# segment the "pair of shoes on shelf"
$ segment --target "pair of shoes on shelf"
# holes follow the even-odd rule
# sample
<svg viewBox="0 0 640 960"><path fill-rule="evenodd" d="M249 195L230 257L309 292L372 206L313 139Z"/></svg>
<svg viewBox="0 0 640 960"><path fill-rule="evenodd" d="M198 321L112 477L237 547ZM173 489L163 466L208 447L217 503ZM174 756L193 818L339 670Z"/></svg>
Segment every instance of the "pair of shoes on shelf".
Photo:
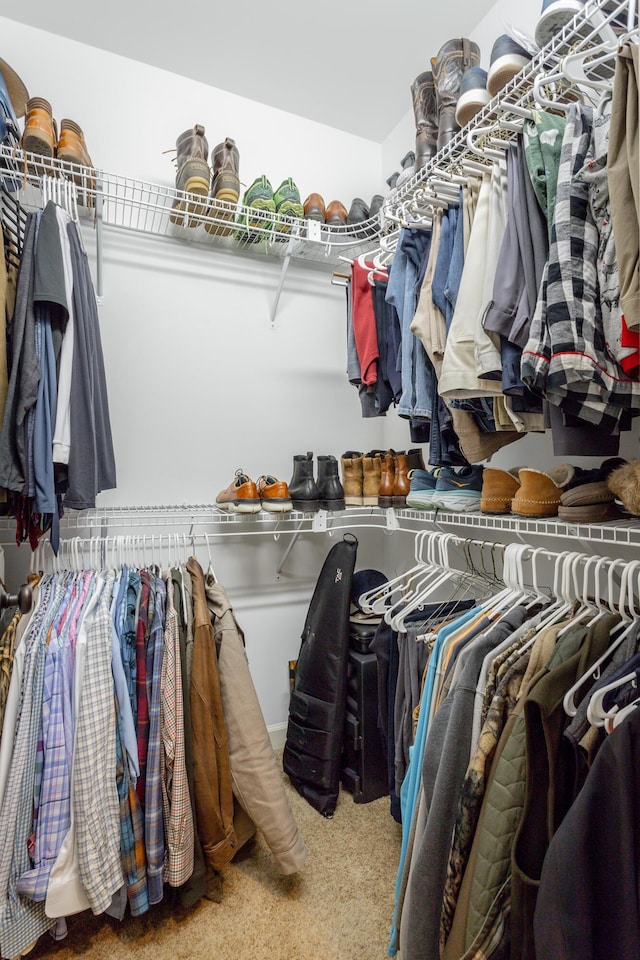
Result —
<svg viewBox="0 0 640 960"><path fill-rule="evenodd" d="M193 128L182 133L176 140L177 157L176 188L181 194L173 200L170 219L173 224L194 227L204 222L205 229L213 236L226 236L232 233L228 223L233 221L240 191L239 168L239 152L233 138L227 137L212 150L210 167L208 161L209 150L204 127L197 123Z"/></svg>
<svg viewBox="0 0 640 960"><path fill-rule="evenodd" d="M50 158L55 157L60 160L80 166L93 169L93 164L87 149L84 133L77 123L69 119L62 119L60 125L60 134L58 135L51 104L44 98L35 97L27 100L25 122L22 138L22 146L25 151ZM82 178L79 172L74 175L76 182Z"/></svg>
<svg viewBox="0 0 640 960"><path fill-rule="evenodd" d="M271 214L276 214L280 217L293 218L303 218L304 208L300 201L300 192L291 177L285 179L275 191L267 177L263 175L256 179L246 191L241 205L247 209L239 214L236 221L243 228L236 231L237 239L249 242L256 242L273 228L274 222ZM287 234L291 232L291 224L286 221L278 220L276 227L278 233ZM248 211L258 211L255 215Z"/></svg>
<svg viewBox="0 0 640 960"><path fill-rule="evenodd" d="M364 453L357 451L348 451L343 454L341 461L346 504L350 506L371 506L403 508L406 504L410 486L409 479L410 471L424 467L422 452L418 447L407 451L383 450L374 450Z"/></svg>
<svg viewBox="0 0 640 960"><path fill-rule="evenodd" d="M614 493L608 488L608 479L611 473L626 462L618 458L610 458L595 470L585 470L566 464L554 468L546 472L531 468L515 468L508 470L485 468L482 488L481 513L498 515L511 513L524 518L539 519L557 517L568 522L584 523L605 521L618 518L620 513L615 504Z"/></svg>
<svg viewBox="0 0 640 960"><path fill-rule="evenodd" d="M262 510L273 513L287 512L292 510L292 501L287 484L270 475L262 475L255 483L242 469L238 469L231 484L216 496L216 505L220 510L242 514L253 514Z"/></svg>
<svg viewBox="0 0 640 960"><path fill-rule="evenodd" d="M304 219L311 219L332 226L356 225L365 222L378 214L383 202L383 196L375 194L368 206L361 198L354 198L349 210L338 200L331 201L326 207L322 196L317 193L311 193L304 202Z"/></svg>
<svg viewBox="0 0 640 960"><path fill-rule="evenodd" d="M480 507L482 487L483 466L477 465L458 468L438 467L430 471L422 469L413 469L410 474L410 489L407 499L407 507L424 510L435 510L440 509L453 512L468 512L477 511Z"/></svg>
<svg viewBox="0 0 640 960"><path fill-rule="evenodd" d="M340 511L345 509L345 492L339 478L337 459L332 455L318 455L317 480L314 474L314 454L308 451L306 455L294 455L293 460L293 474L289 485L294 509L305 513L316 512L321 509L329 511Z"/></svg>

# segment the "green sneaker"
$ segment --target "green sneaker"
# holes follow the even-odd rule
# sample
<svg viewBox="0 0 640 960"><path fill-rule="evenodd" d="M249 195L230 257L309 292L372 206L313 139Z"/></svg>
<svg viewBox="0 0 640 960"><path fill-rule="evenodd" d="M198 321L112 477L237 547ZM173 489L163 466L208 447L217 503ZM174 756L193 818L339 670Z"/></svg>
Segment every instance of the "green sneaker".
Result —
<svg viewBox="0 0 640 960"><path fill-rule="evenodd" d="M245 192L242 202L243 208L251 208L262 211L275 212L276 208L272 187L266 176L263 175L255 180ZM252 232L258 229L262 231L271 230L274 221L267 217L260 217L252 218L246 209L237 216L236 221L243 228L236 232L237 238L249 242L257 242L264 233L259 234Z"/></svg>
<svg viewBox="0 0 640 960"><path fill-rule="evenodd" d="M288 217L302 218L304 215L304 208L301 202L299 190L291 178L288 178L279 186L274 195L275 207L277 213ZM279 232L290 233L291 225L279 223L277 228Z"/></svg>

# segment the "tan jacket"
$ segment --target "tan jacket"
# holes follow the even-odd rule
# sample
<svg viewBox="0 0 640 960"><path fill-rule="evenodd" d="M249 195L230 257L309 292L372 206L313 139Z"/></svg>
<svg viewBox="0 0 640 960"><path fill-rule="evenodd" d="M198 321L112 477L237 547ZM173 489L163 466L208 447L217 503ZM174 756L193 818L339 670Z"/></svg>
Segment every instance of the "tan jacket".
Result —
<svg viewBox="0 0 640 960"><path fill-rule="evenodd" d="M234 808L229 755L221 695L215 644L205 593L204 574L197 560L192 557L187 564L193 587L193 660L190 692L193 736L194 788L198 830L205 858L212 868L219 869L231 860L239 847L234 827Z"/></svg>
<svg viewBox="0 0 640 960"><path fill-rule="evenodd" d="M275 757L248 665L242 632L238 626L229 600L223 588L209 574L206 578L206 595L215 635L222 700L227 731L233 790L236 798L262 832L280 870L284 874L296 873L303 868L307 855L307 850L287 800L279 767Z"/></svg>

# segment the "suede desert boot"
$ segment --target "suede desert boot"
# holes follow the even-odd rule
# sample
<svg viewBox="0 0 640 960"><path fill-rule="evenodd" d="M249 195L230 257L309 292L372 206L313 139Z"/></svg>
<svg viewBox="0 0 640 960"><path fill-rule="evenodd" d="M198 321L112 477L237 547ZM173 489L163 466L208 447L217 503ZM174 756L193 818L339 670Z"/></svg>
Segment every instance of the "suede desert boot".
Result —
<svg viewBox="0 0 640 960"><path fill-rule="evenodd" d="M177 156L176 189L192 195L208 197L210 186L210 169L207 161L208 153L208 144L203 126L198 124L179 136L176 142ZM170 218L173 223L194 227L202 222L200 218L206 214L207 207L206 202L199 203L194 199L187 197L174 199L173 208Z"/></svg>
<svg viewBox="0 0 640 960"><path fill-rule="evenodd" d="M53 157L57 140L51 105L45 98L32 98L27 101L25 124L22 139L22 146L25 151L48 157Z"/></svg>
<svg viewBox="0 0 640 960"><path fill-rule="evenodd" d="M363 500L363 458L361 452L353 451L348 451L343 454L341 459L342 475L342 481L345 498L345 504L348 506L362 506Z"/></svg>
<svg viewBox="0 0 640 960"><path fill-rule="evenodd" d="M211 154L212 170L212 180L210 192L211 203L208 212L211 217L215 218L215 222L207 221L204 228L212 235L226 236L232 232L231 228L219 224L220 220L233 222L235 215L235 208L238 202L240 193L239 164L239 152L233 139L228 137L224 141L216 146ZM224 201L224 204L216 204L215 201Z"/></svg>
<svg viewBox="0 0 640 960"><path fill-rule="evenodd" d="M378 506L378 498L382 468L381 453L372 451L363 456L363 506Z"/></svg>
<svg viewBox="0 0 640 960"><path fill-rule="evenodd" d="M395 461L396 455L394 450L389 450L381 457L381 475L378 496L378 506L383 508L392 507L393 503L395 474Z"/></svg>
<svg viewBox="0 0 640 960"><path fill-rule="evenodd" d="M320 502L319 491L314 476L313 453L309 452L305 455L295 455L293 459L293 473L292 478L288 486L294 510L305 512L317 512L320 508Z"/></svg>
<svg viewBox="0 0 640 960"><path fill-rule="evenodd" d="M431 71L427 71L420 74L413 82L411 90L416 127L415 166L416 170L428 164L437 151L438 127L437 97L433 75Z"/></svg>
<svg viewBox="0 0 640 960"><path fill-rule="evenodd" d="M337 459L333 455L322 456L317 457L318 465L317 483L321 509L332 511L345 510L345 499L343 487L339 479Z"/></svg>
<svg viewBox="0 0 640 960"><path fill-rule="evenodd" d="M455 116L457 102L459 95L462 76L470 67L480 65L480 51L478 45L466 38L456 38L448 41L441 47L433 63L433 74L437 95L439 116L437 150L441 150L459 129Z"/></svg>

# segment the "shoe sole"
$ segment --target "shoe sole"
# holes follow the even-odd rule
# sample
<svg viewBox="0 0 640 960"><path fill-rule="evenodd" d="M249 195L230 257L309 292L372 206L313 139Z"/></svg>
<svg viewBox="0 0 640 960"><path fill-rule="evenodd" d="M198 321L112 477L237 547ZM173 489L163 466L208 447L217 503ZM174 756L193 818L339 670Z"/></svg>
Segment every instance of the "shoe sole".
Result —
<svg viewBox="0 0 640 960"><path fill-rule="evenodd" d="M460 127L465 126L472 118L477 113L490 101L491 97L487 90L478 89L468 91L460 96L457 103L455 117L456 121Z"/></svg>
<svg viewBox="0 0 640 960"><path fill-rule="evenodd" d="M248 242L257 242L265 232L271 230L274 223L267 218L258 218L253 220L248 212L242 214L239 220L237 221L239 229L236 229L236 235L237 239ZM245 205L249 211L252 209L275 213L275 204L273 199L261 198L257 199ZM260 234L251 232L256 230L262 231Z"/></svg>
<svg viewBox="0 0 640 960"><path fill-rule="evenodd" d="M514 54L506 54L496 60L489 70L487 82L487 87L489 94L493 97L506 86L508 82L520 72L525 66L531 62L530 59Z"/></svg>
<svg viewBox="0 0 640 960"><path fill-rule="evenodd" d="M407 507L425 510L431 510L435 509L433 501L433 496L430 492L422 496L416 492L407 496L407 502L406 500Z"/></svg>
<svg viewBox="0 0 640 960"><path fill-rule="evenodd" d="M587 523L604 522L610 520L620 519L622 516L614 501L607 503L567 507L562 505L558 509L558 518L569 523Z"/></svg>
<svg viewBox="0 0 640 960"><path fill-rule="evenodd" d="M230 508L234 513L251 514L259 512L262 508L261 501L247 500L232 501Z"/></svg>
<svg viewBox="0 0 640 960"><path fill-rule="evenodd" d="M346 505L344 499L326 500L320 500L321 505L321 509L326 510L330 512L335 512L344 510Z"/></svg>
<svg viewBox="0 0 640 960"><path fill-rule="evenodd" d="M371 506L375 507L378 506L378 496L366 496L368 497L363 497L362 502L362 506Z"/></svg>
<svg viewBox="0 0 640 960"><path fill-rule="evenodd" d="M172 212L170 216L170 221L175 224L182 225L192 228L198 226L207 213L207 205L186 199L173 201ZM201 176L192 176L187 179L183 189L185 193L193 194L207 198L209 191L209 183Z"/></svg>
<svg viewBox="0 0 640 960"><path fill-rule="evenodd" d="M278 513L291 511L293 507L291 499L285 500L271 499L273 500L262 499L262 509L267 512L274 513Z"/></svg>
<svg viewBox="0 0 640 960"><path fill-rule="evenodd" d="M22 141L23 151L38 154L47 157L53 157L54 153L54 144L46 138L36 133L23 135Z"/></svg>
<svg viewBox="0 0 640 960"><path fill-rule="evenodd" d="M363 497L349 496L345 496L345 505L350 506L362 506L364 505L363 501Z"/></svg>
<svg viewBox="0 0 640 960"><path fill-rule="evenodd" d="M540 17L535 28L535 35L536 43L541 47L546 46L556 34L560 33L567 24L571 22L575 15L584 10L584 3L579 0L558 0L558 2L551 4Z"/></svg>
<svg viewBox="0 0 640 960"><path fill-rule="evenodd" d="M239 192L231 188L222 188L215 193L214 199L207 211L207 215L215 217L217 221L223 220L229 221L232 225L235 217L235 210L221 207L214 202L220 200L233 205L237 205L239 198ZM205 222L205 230L210 234L216 236L228 236L233 234L234 226L225 227L217 223Z"/></svg>
<svg viewBox="0 0 640 960"><path fill-rule="evenodd" d="M316 512L320 511L320 500L300 500L292 499L292 505L294 510L305 513Z"/></svg>
<svg viewBox="0 0 640 960"><path fill-rule="evenodd" d="M444 494L438 493L433 502L435 508L453 512L472 512L480 510L481 499L480 495L474 495L464 496L460 494Z"/></svg>

